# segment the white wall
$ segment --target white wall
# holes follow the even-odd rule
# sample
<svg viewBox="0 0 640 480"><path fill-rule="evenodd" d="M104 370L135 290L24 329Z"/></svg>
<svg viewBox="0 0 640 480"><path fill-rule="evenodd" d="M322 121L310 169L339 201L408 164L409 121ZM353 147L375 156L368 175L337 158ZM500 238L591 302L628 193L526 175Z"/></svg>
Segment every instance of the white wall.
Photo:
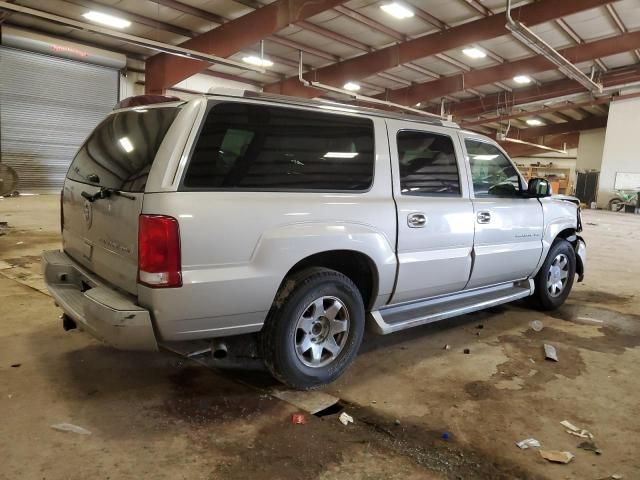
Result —
<svg viewBox="0 0 640 480"><path fill-rule="evenodd" d="M640 150L639 146L640 126L640 97L634 99L615 101L610 104L608 121L605 138L601 171L600 176L598 198L598 206L604 208L615 193L614 186L615 177L617 172L627 172L640 173Z"/></svg>
<svg viewBox="0 0 640 480"><path fill-rule="evenodd" d="M606 129L601 129L591 130L580 132L577 154L577 161L576 168L581 171L592 170L598 171L601 169L605 138Z"/></svg>

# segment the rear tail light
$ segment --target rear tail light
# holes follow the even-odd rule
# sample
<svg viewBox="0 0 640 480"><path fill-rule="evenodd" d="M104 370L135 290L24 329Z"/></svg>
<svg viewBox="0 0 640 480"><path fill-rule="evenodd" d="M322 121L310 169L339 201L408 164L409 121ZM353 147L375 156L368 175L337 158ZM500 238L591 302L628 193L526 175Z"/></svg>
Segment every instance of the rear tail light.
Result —
<svg viewBox="0 0 640 480"><path fill-rule="evenodd" d="M138 282L152 288L177 287L182 286L179 227L177 220L171 217L158 215L140 215L139 220L138 249Z"/></svg>

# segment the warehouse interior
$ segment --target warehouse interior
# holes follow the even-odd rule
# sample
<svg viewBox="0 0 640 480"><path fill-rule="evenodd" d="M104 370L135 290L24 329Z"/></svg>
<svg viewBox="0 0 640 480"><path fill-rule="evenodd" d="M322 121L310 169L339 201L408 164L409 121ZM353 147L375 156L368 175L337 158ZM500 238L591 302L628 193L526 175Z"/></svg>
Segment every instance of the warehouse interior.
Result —
<svg viewBox="0 0 640 480"><path fill-rule="evenodd" d="M632 0L212 0L0 0L0 410L5 413L0 432L0 478L57 478L474 479L640 479L640 289L636 273L640 270L640 162L637 145L640 121L640 0ZM61 192L73 157L97 125L125 99L164 96L187 102L214 93L283 95L441 119L494 140L510 156L524 179L545 178L554 194L577 197L588 258L584 281L575 283L566 303L555 311L531 310L520 301L382 336L367 331L354 364L338 381L309 392L290 391L258 367L215 368L182 351L134 352L116 350L75 329L66 332L42 273L41 252L61 249ZM518 442L532 438L549 451L571 452L568 462L549 460L533 445L523 448ZM542 344L554 344L559 361L546 361Z"/></svg>

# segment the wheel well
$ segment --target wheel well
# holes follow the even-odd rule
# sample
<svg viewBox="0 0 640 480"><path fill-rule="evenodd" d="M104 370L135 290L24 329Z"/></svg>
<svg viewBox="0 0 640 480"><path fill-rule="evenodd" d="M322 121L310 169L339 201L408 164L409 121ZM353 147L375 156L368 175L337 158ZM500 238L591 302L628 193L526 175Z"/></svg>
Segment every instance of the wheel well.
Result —
<svg viewBox="0 0 640 480"><path fill-rule="evenodd" d="M373 261L366 255L356 251L346 250L333 250L315 254L305 258L294 265L287 273L285 278L294 273L309 267L322 267L338 271L351 279L357 287L364 301L365 309L370 309L377 295L378 281L377 270Z"/></svg>
<svg viewBox="0 0 640 480"><path fill-rule="evenodd" d="M577 231L573 228L568 228L563 230L557 234L556 239L561 238L566 240L573 244L577 241L576 232Z"/></svg>
<svg viewBox="0 0 640 480"><path fill-rule="evenodd" d="M560 238L567 240L573 247L577 247L576 246L578 239L575 229L571 228L566 229L561 231L556 237L554 241ZM582 259L576 254L576 272L580 276L578 281L582 281L584 274L584 266L582 263Z"/></svg>

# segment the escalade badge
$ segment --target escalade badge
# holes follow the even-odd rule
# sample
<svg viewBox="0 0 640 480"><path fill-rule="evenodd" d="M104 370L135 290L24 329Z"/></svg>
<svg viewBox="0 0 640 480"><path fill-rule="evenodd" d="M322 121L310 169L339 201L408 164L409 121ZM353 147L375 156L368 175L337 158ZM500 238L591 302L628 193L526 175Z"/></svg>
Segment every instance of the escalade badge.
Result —
<svg viewBox="0 0 640 480"><path fill-rule="evenodd" d="M84 218L87 228L90 228L92 223L92 206L91 204L88 200L84 202L83 210L83 214Z"/></svg>

